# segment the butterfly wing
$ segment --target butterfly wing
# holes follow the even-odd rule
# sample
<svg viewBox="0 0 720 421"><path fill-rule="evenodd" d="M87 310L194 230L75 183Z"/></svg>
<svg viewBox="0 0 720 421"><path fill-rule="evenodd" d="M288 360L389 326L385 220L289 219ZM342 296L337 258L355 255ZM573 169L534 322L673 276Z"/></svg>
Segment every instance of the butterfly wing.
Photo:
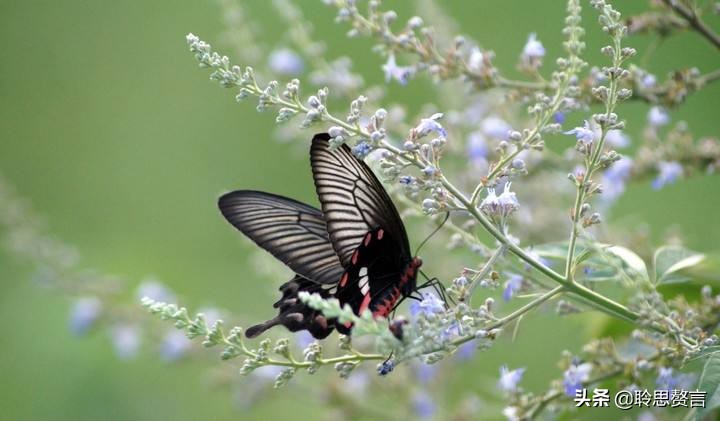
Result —
<svg viewBox="0 0 720 421"><path fill-rule="evenodd" d="M361 315L366 309L371 311L374 316L386 317L400 301L402 297L411 294L415 287L415 272L416 268L411 265L404 267L402 271L398 268L394 254L398 252L395 247L396 242L381 228L366 234L361 243L351 255L350 265L338 284L335 296L343 304L349 304L356 314ZM347 333L351 327L337 324L337 328L342 333Z"/></svg>
<svg viewBox="0 0 720 421"><path fill-rule="evenodd" d="M248 328L244 334L249 338L254 338L273 326L282 325L292 332L303 330L308 330L315 339L322 339L328 336L334 329L334 324L328 322L321 312L313 309L301 302L298 297L300 292L317 293L324 298L330 298L332 293L323 285L297 275L278 289L282 292L282 297L273 306L279 310L277 316L262 323Z"/></svg>
<svg viewBox="0 0 720 421"><path fill-rule="evenodd" d="M330 241L325 221L321 212L313 207L285 197L263 192L247 190L240 190L225 194L219 200L219 208L226 219L251 240L281 261L302 278L322 284L332 284L337 283L344 271Z"/></svg>
<svg viewBox="0 0 720 421"><path fill-rule="evenodd" d="M346 145L333 149L329 148L329 134L316 134L312 141L311 154L311 165L316 188L330 240L344 268L350 267L352 256L368 232L381 228L395 241L396 248L392 255L398 258L398 272L410 259L410 251L406 232L397 210L382 185L365 163L355 157Z"/></svg>

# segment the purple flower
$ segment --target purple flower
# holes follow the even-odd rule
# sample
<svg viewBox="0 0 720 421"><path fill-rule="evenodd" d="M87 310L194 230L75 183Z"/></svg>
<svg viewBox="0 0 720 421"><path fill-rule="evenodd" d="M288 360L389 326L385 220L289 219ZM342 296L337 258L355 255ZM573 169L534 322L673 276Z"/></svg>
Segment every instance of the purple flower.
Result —
<svg viewBox="0 0 720 421"><path fill-rule="evenodd" d="M139 349L141 341L139 329L135 326L126 324L122 324L114 327L110 333L112 342L117 356L121 359L130 359L135 357Z"/></svg>
<svg viewBox="0 0 720 421"><path fill-rule="evenodd" d="M555 123L562 124L565 122L565 115L563 112L559 111L554 114L553 119Z"/></svg>
<svg viewBox="0 0 720 421"><path fill-rule="evenodd" d="M508 301L522 288L523 282L523 276L516 274L510 274L509 278L506 282L504 286L503 295L503 300Z"/></svg>
<svg viewBox="0 0 720 421"><path fill-rule="evenodd" d="M394 54L389 54L386 63L382 67L385 77L386 82L390 82L392 79L397 80L399 84L406 85L410 77L413 73L413 68L409 66L398 66Z"/></svg>
<svg viewBox="0 0 720 421"><path fill-rule="evenodd" d="M624 193L625 189L625 184L631 173L633 162L630 158L623 157L623 158L615 162L603 173L601 178L602 192L602 199L609 202L614 200Z"/></svg>
<svg viewBox="0 0 720 421"><path fill-rule="evenodd" d="M580 141L587 145L591 144L595 139L596 136L594 131L591 129L589 124L586 119L582 127L576 127L571 130L564 132L564 134L575 135L578 141Z"/></svg>
<svg viewBox="0 0 720 421"><path fill-rule="evenodd" d="M630 142L630 138L621 130L614 129L610 130L606 133L605 142L612 147L617 148L623 148L629 146Z"/></svg>
<svg viewBox="0 0 720 421"><path fill-rule="evenodd" d="M393 361L392 360L388 360L378 365L377 370L379 375L384 376L393 371L395 365Z"/></svg>
<svg viewBox="0 0 720 421"><path fill-rule="evenodd" d="M364 395L367 391L370 381L368 374L364 371L358 370L354 370L347 379L344 388L347 393L353 396L360 396Z"/></svg>
<svg viewBox="0 0 720 421"><path fill-rule="evenodd" d="M269 383L274 382L277 376L282 373L284 367L271 365L266 365L257 368L252 371L252 375L255 379L259 380L263 383Z"/></svg>
<svg viewBox="0 0 720 421"><path fill-rule="evenodd" d="M656 178L652 182L652 189L658 190L668 184L674 183L683 173L683 168L677 161L661 161L656 164L659 172Z"/></svg>
<svg viewBox="0 0 720 421"><path fill-rule="evenodd" d="M160 350L160 354L162 359L169 362L176 361L183 357L190 348L192 343L182 331L175 329L171 329L164 337L161 343Z"/></svg>
<svg viewBox="0 0 720 421"><path fill-rule="evenodd" d="M476 165L481 165L486 162L486 159L488 155L488 148L486 140L483 134L479 131L471 132L468 138L467 150L467 154L470 160Z"/></svg>
<svg viewBox="0 0 720 421"><path fill-rule="evenodd" d="M306 330L302 330L296 334L296 342L297 346L301 349L305 349L311 344L315 342L315 338Z"/></svg>
<svg viewBox="0 0 720 421"><path fill-rule="evenodd" d="M658 375L656 381L656 385L657 389L662 390L672 390L676 388L677 384L677 379L673 375L673 368L660 367L658 371Z"/></svg>
<svg viewBox="0 0 720 421"><path fill-rule="evenodd" d="M583 382L589 381L589 376L593 366L589 363L585 363L579 364L574 361L564 373L564 378L563 383L565 390L565 394L570 397L575 397L575 392L583 387Z"/></svg>
<svg viewBox="0 0 720 421"><path fill-rule="evenodd" d="M365 158L370 152L372 149L370 145L366 142L361 142L352 148L352 151L355 156L361 159Z"/></svg>
<svg viewBox="0 0 720 421"><path fill-rule="evenodd" d="M399 183L405 185L411 185L413 182L414 184L415 179L413 176L405 175L404 175L399 178Z"/></svg>
<svg viewBox="0 0 720 421"><path fill-rule="evenodd" d="M436 167L432 165L429 165L422 169L423 174L429 177L430 177L436 174L437 173L437 169Z"/></svg>
<svg viewBox="0 0 720 421"><path fill-rule="evenodd" d="M430 364L420 363L415 371L416 378L420 383L425 384L429 383L437 374L439 370L437 364Z"/></svg>
<svg viewBox="0 0 720 421"><path fill-rule="evenodd" d="M544 47L541 42L537 38L536 33L531 33L528 38L522 52L522 56L523 62L527 63L531 63L538 60L543 58L546 52Z"/></svg>
<svg viewBox="0 0 720 421"><path fill-rule="evenodd" d="M508 139L508 133L511 131L511 127L502 119L495 116L491 116L484 119L481 124L481 128L484 133L488 136L495 139L506 140Z"/></svg>
<svg viewBox="0 0 720 421"><path fill-rule="evenodd" d="M444 115L441 113L437 113L428 118L423 118L419 124L413 129L417 138L423 137L433 132L437 133L443 137L447 137L447 133L443 126L437 121Z"/></svg>
<svg viewBox="0 0 720 421"><path fill-rule="evenodd" d="M137 289L137 297L141 299L146 297L159 302L171 302L175 301L175 297L171 290L162 283L155 280L149 280L141 283Z"/></svg>
<svg viewBox="0 0 720 421"><path fill-rule="evenodd" d="M656 86L656 78L653 74L647 73L642 77L642 78L640 82L641 86L646 89L648 89L652 88Z"/></svg>
<svg viewBox="0 0 720 421"><path fill-rule="evenodd" d="M418 418L427 419L432 418L437 410L436 405L429 394L422 391L420 391L415 393L412 399L412 403L415 414Z"/></svg>
<svg viewBox="0 0 720 421"><path fill-rule="evenodd" d="M285 48L273 50L269 57L268 62L269 68L274 72L281 75L292 76L296 76L303 72L304 66L304 62L302 58L292 50Z"/></svg>
<svg viewBox="0 0 720 421"><path fill-rule="evenodd" d="M662 126L667 125L670 121L670 117L667 111L663 107L659 106L653 106L649 111L647 116L647 120L649 125L654 128L658 128Z"/></svg>
<svg viewBox="0 0 720 421"><path fill-rule="evenodd" d="M445 303L437 297L434 293L430 292L421 292L422 297L423 297L421 301L413 301L410 306L410 312L412 316L416 316L421 313L427 314L440 313L445 311Z"/></svg>
<svg viewBox="0 0 720 421"><path fill-rule="evenodd" d="M458 347L455 353L456 358L462 361L468 360L473 358L477 351L477 344L473 340L468 342L464 343Z"/></svg>
<svg viewBox="0 0 720 421"><path fill-rule="evenodd" d="M480 207L482 211L489 215L494 216L506 217L515 211L519 209L519 203L515 193L510 191L510 187L511 183L507 182L505 185L502 193L498 197L494 188L488 188L488 194L485 199L481 202Z"/></svg>
<svg viewBox="0 0 720 421"><path fill-rule="evenodd" d="M500 390L507 393L517 391L518 387L518 384L521 380L524 374L525 368L520 368L513 370L509 370L507 366L504 365L500 367L500 378L497 385Z"/></svg>
<svg viewBox="0 0 720 421"><path fill-rule="evenodd" d="M69 328L72 333L79 336L88 332L92 327L100 316L102 311L102 303L97 297L81 297L76 300L71 310L69 321Z"/></svg>

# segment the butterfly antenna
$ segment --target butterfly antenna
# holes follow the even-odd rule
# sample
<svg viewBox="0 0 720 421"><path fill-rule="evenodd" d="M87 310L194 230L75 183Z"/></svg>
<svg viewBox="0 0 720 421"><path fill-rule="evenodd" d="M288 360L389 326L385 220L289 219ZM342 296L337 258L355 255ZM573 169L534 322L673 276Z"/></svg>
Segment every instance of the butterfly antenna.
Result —
<svg viewBox="0 0 720 421"><path fill-rule="evenodd" d="M445 216L441 224L436 227L422 242L417 248L415 254L413 255L417 256L419 252L422 248L428 241L431 237L435 235L443 226L447 221L449 219L450 213L446 212Z"/></svg>

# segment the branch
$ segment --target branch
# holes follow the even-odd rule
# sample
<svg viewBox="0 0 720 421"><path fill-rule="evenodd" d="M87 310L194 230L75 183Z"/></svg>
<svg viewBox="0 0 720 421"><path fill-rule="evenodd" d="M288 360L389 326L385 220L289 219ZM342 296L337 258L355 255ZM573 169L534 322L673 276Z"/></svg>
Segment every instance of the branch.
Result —
<svg viewBox="0 0 720 421"><path fill-rule="evenodd" d="M677 0L662 0L664 4L673 10L677 14L686 20L692 28L713 44L716 48L720 49L720 36L717 34L701 20L696 11L689 8Z"/></svg>

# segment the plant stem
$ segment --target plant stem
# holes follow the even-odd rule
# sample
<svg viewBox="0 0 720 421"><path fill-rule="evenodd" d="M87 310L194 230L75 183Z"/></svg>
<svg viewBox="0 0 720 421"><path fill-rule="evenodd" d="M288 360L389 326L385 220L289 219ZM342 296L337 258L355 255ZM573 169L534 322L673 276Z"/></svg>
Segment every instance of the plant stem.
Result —
<svg viewBox="0 0 720 421"><path fill-rule="evenodd" d="M662 0L665 5L673 10L677 14L679 15L687 21L693 29L704 37L717 48L720 49L720 36L716 33L700 19L696 11L689 8L677 0Z"/></svg>

